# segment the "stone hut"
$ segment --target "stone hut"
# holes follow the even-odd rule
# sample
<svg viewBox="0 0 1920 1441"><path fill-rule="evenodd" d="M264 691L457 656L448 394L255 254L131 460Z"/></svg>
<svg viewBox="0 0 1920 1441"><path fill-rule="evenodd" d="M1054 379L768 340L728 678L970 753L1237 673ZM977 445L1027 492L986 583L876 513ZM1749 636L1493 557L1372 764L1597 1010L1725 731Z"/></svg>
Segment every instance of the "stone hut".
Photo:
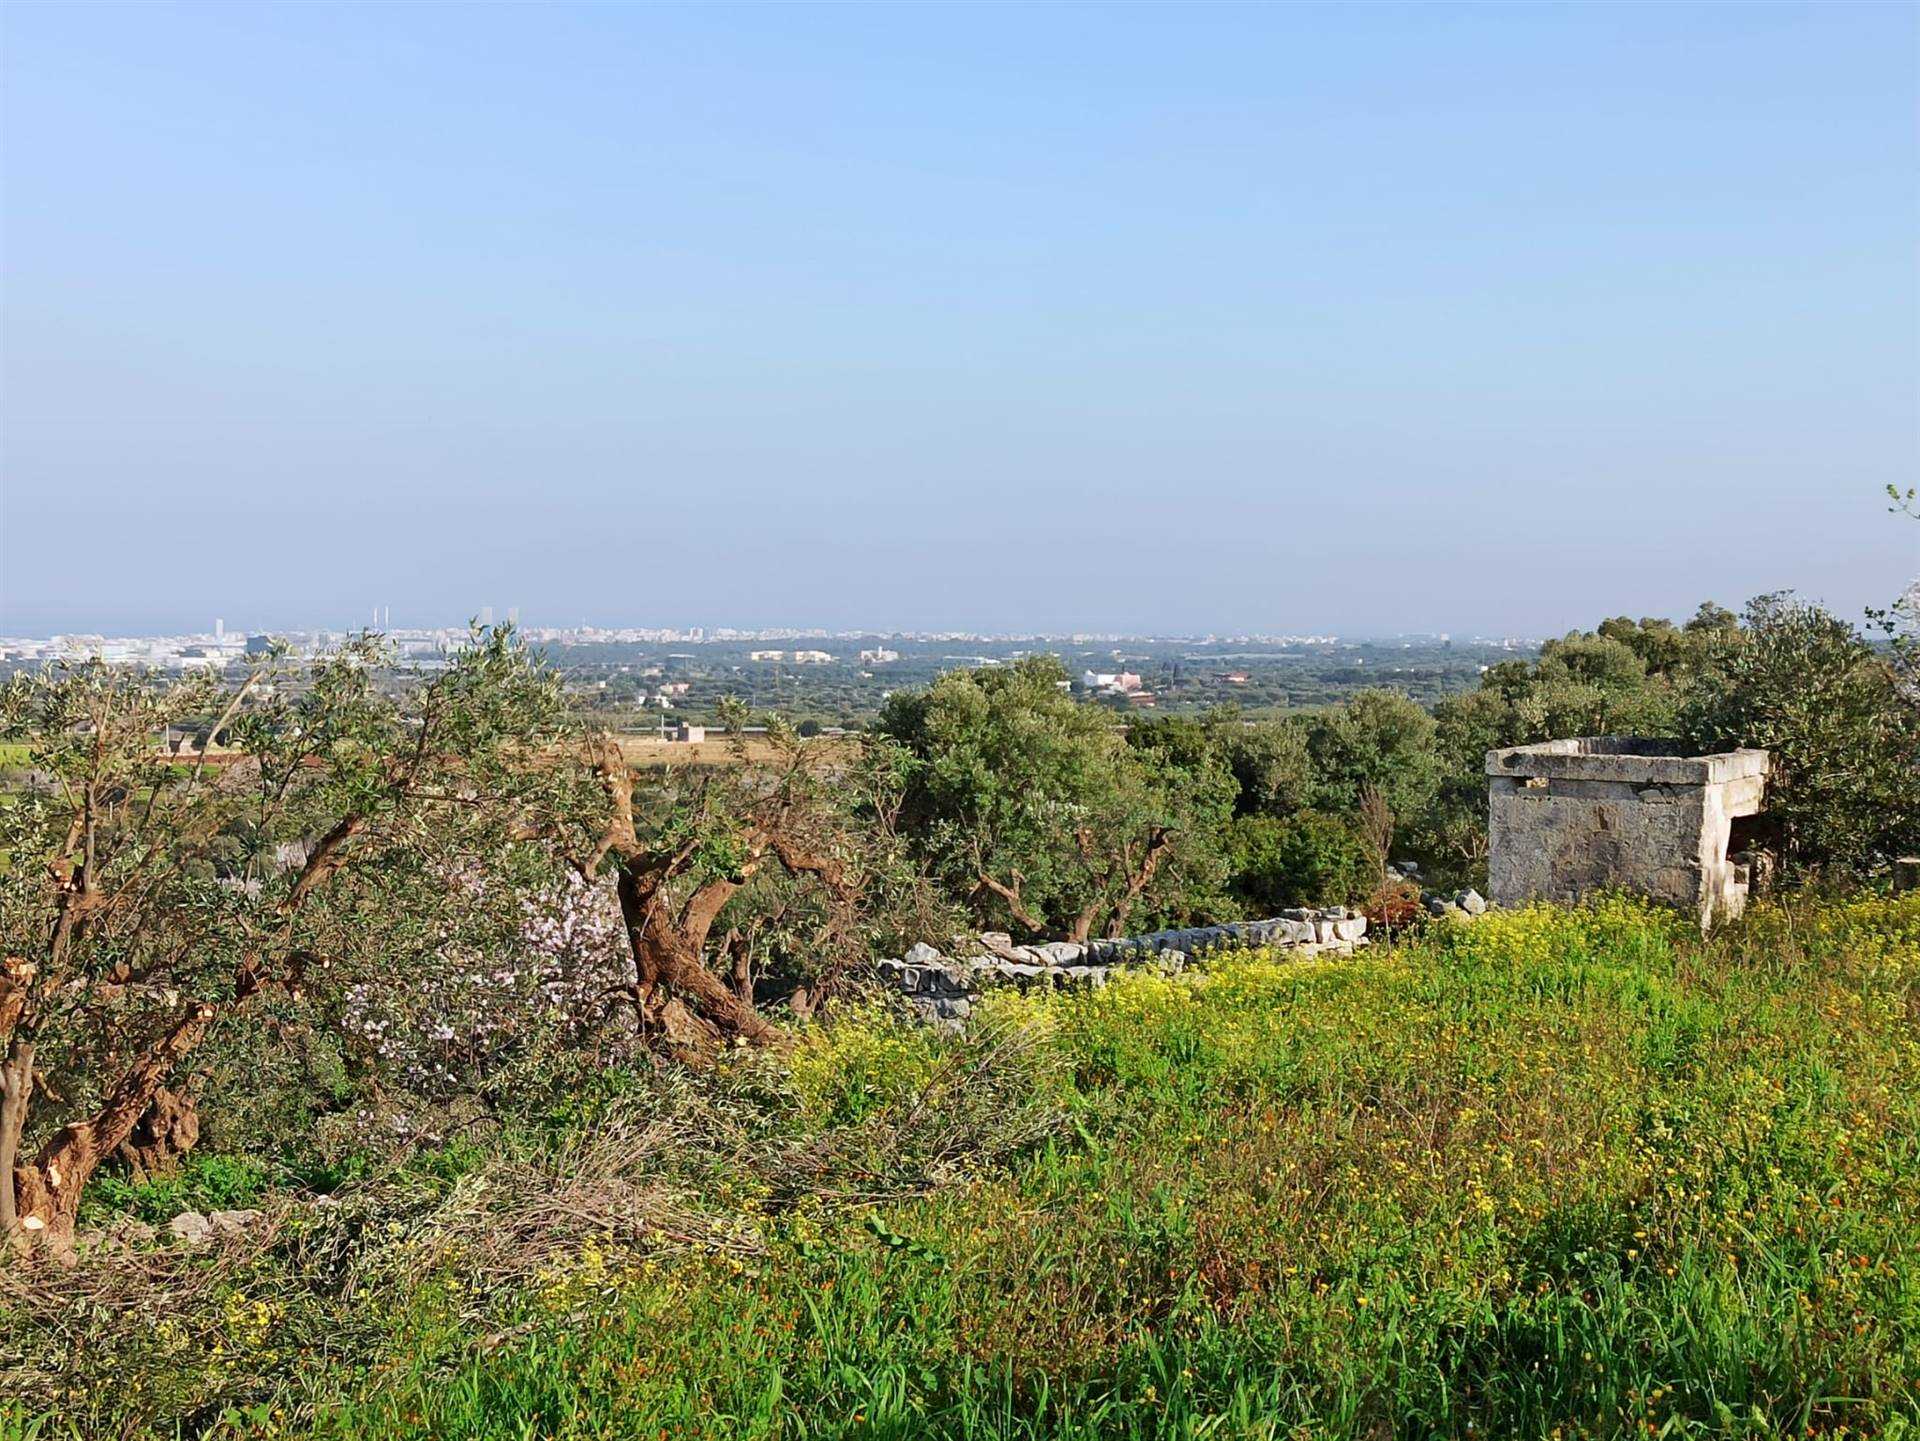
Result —
<svg viewBox="0 0 1920 1441"><path fill-rule="evenodd" d="M1512 905L1534 900L1571 901L1603 888L1634 892L1698 915L1703 928L1742 911L1753 875L1744 819L1759 815L1769 763L1766 750L1744 749L1704 756L1689 755L1676 743L1621 736L1584 737L1491 751L1486 758L1490 797L1489 891L1495 904Z"/></svg>

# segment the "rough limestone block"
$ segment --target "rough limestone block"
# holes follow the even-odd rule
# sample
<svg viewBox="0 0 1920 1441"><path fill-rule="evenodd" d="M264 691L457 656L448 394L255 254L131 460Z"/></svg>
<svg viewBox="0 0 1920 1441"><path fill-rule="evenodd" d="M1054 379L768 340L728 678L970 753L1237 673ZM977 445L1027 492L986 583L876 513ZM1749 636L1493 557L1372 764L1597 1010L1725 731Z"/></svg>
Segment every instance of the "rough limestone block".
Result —
<svg viewBox="0 0 1920 1441"><path fill-rule="evenodd" d="M1334 939L1344 942L1357 942L1364 936L1367 928L1367 922L1365 916L1345 916L1329 923Z"/></svg>

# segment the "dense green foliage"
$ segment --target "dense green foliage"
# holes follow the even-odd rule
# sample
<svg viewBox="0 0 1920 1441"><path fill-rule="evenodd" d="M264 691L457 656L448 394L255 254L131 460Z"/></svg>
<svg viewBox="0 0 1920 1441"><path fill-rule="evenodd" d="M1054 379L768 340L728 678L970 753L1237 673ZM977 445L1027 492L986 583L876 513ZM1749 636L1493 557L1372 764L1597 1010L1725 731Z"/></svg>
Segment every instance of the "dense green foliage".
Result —
<svg viewBox="0 0 1920 1441"><path fill-rule="evenodd" d="M1305 811L1289 816L1252 815L1235 819L1227 835L1234 896L1249 913L1270 914L1289 907L1357 904L1379 885L1379 859L1373 841L1350 822L1317 812Z"/></svg>
<svg viewBox="0 0 1920 1441"><path fill-rule="evenodd" d="M1869 873L1891 855L1920 848L1920 708L1893 665L1850 627L1825 612L1774 595L1754 601L1743 630L1725 632L1688 702L1682 733L1705 750L1740 745L1765 747L1775 759L1767 806L1788 864L1854 874Z"/></svg>
<svg viewBox="0 0 1920 1441"><path fill-rule="evenodd" d="M1624 904L1508 913L1344 965L1246 957L1197 976L1135 978L1099 993L1007 1000L966 1038L857 1015L808 1031L783 1055L741 1054L707 1078L631 1078L550 1123L534 1151L484 1164L455 1151L381 1190L345 1188L332 1208L297 1210L258 1251L179 1265L180 1309L157 1327L98 1302L86 1352L61 1350L58 1313L15 1309L4 1318L0 1434L388 1437L788 1437L1910 1435L1920 1422L1920 898L1764 907L1710 943L1670 917ZM623 1192L580 1138L618 1134L631 1113L653 1121ZM521 1226L527 1167L559 1201ZM510 1266L500 1236L545 1248Z"/></svg>
<svg viewBox="0 0 1920 1441"><path fill-rule="evenodd" d="M877 732L904 750L907 780L901 819L931 872L976 903L981 918L1031 933L1125 935L1127 925L1190 915L1217 891L1217 830L1229 811L1233 780L1214 756L1127 742L1101 710L1078 703L1066 690L1067 676L1053 657L1033 657L1001 669L951 672L925 691L897 694L882 712Z"/></svg>

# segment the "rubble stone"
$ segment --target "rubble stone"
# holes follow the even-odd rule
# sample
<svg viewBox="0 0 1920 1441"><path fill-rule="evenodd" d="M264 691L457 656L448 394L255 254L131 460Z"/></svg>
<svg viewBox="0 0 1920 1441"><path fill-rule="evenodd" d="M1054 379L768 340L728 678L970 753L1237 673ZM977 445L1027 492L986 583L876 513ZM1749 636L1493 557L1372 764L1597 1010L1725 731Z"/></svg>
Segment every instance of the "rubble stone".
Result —
<svg viewBox="0 0 1920 1441"><path fill-rule="evenodd" d="M1015 946L1007 932L993 932L951 940L951 960L926 943L916 944L904 958L881 960L875 969L883 982L901 992L921 1018L945 1026L957 1026L971 1014L972 1000L980 991L999 987L1077 989L1105 986L1116 969L1145 967L1164 974L1178 974L1196 958L1254 946L1279 947L1302 957L1349 953L1365 942L1366 918L1341 906L1323 911L1298 909L1265 919L1175 930L1086 943L1052 942Z"/></svg>
<svg viewBox="0 0 1920 1441"><path fill-rule="evenodd" d="M208 1217L196 1211L187 1211L174 1216L168 1223L167 1232L176 1240L189 1245L201 1244L212 1236L212 1227Z"/></svg>

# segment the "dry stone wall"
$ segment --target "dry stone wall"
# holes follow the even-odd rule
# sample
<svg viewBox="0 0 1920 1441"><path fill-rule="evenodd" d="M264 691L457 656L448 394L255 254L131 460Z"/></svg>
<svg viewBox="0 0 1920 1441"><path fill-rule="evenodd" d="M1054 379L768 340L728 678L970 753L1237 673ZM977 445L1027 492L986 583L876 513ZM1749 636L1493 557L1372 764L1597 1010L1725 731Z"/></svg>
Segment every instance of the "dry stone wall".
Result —
<svg viewBox="0 0 1920 1441"><path fill-rule="evenodd" d="M1302 957L1331 953L1346 954L1366 942L1367 918L1344 907L1292 910L1268 919L1164 931L1116 940L1015 945L1005 932L954 938L946 952L928 943L917 944L903 957L876 963L883 983L899 991L924 1019L946 1023L964 1022L982 991L1002 987L1021 989L1070 989L1103 987L1117 971L1135 967L1176 973L1194 960L1230 951L1260 948L1283 949Z"/></svg>

